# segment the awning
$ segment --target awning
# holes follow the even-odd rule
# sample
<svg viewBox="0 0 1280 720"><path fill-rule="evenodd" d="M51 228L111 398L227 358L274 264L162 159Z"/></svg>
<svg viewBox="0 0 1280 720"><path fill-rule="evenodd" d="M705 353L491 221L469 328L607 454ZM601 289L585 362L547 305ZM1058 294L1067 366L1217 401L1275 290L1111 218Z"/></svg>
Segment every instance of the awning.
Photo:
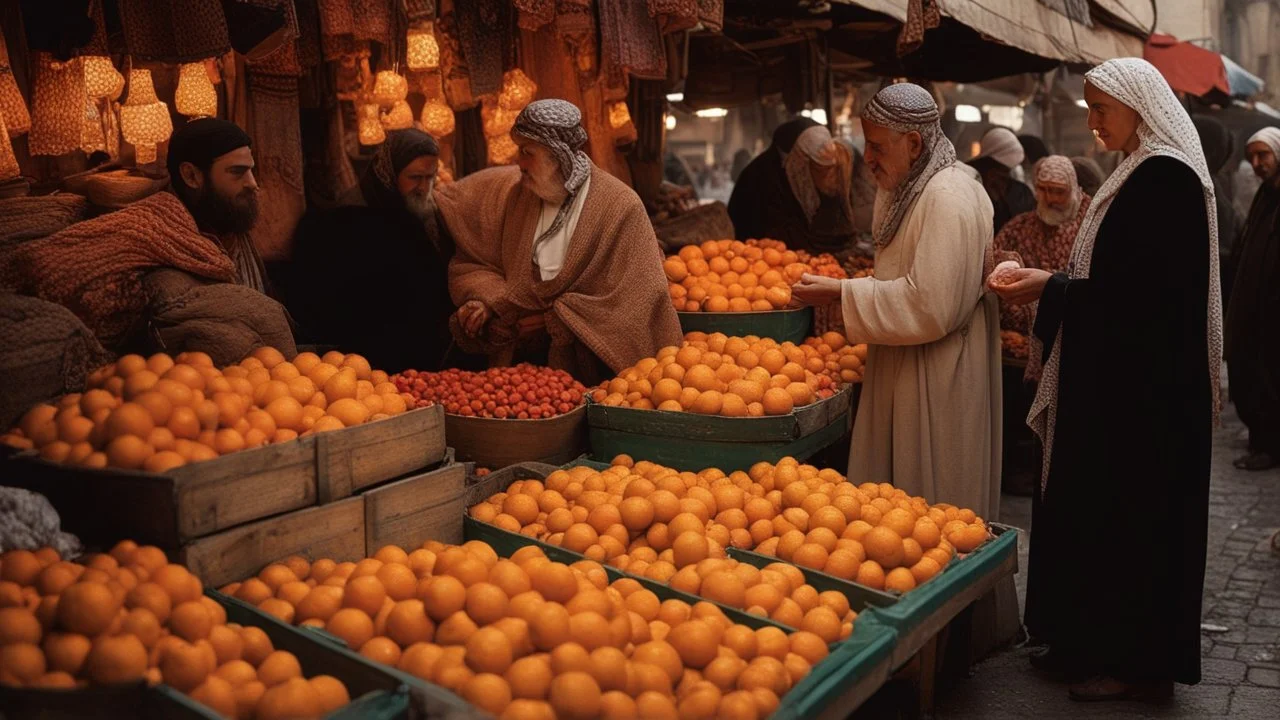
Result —
<svg viewBox="0 0 1280 720"><path fill-rule="evenodd" d="M1232 96L1236 97L1247 98L1261 93L1265 88L1266 83L1260 78L1246 70L1226 55L1222 55L1222 61L1225 68Z"/></svg>
<svg viewBox="0 0 1280 720"><path fill-rule="evenodd" d="M1036 0L938 0L942 13L992 38L1035 55L1068 63L1094 65L1116 57L1142 56L1142 38L1098 22L1091 23L1091 27L1074 21L1065 14L1054 10Z"/></svg>
<svg viewBox="0 0 1280 720"><path fill-rule="evenodd" d="M1232 93L1226 69L1221 56L1217 53L1186 42L1182 42L1171 36L1157 33L1150 37L1145 47L1143 56L1158 69L1175 91L1203 97L1216 93L1229 97Z"/></svg>

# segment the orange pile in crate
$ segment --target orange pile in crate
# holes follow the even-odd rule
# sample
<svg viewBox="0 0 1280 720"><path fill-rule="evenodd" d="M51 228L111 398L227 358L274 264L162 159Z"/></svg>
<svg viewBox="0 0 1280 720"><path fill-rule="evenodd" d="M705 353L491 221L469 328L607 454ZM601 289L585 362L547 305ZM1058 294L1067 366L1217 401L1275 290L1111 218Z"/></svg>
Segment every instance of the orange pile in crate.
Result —
<svg viewBox="0 0 1280 720"><path fill-rule="evenodd" d="M27 412L16 427L0 438L0 442L24 449L35 449L48 461L92 468L111 467L159 472L246 449L292 440L312 433L335 430L402 413L409 408L409 396L400 394L385 372L373 370L361 355L331 352L322 357L306 351L288 362L276 349L263 346L237 365L218 370L205 352L187 352L174 358L162 353L149 358L129 354L91 374L86 392L66 395L54 404L39 404Z"/></svg>
<svg viewBox="0 0 1280 720"><path fill-rule="evenodd" d="M14 550L0 555L0 684L16 687L66 689L147 681L153 685L163 682L228 718L267 719L321 716L350 703L348 688L332 675L304 678L296 656L276 649L261 628L228 624L223 607L203 594L202 582L181 565L170 564L161 549L123 541L107 554L86 556L82 563L63 560L49 547L38 551Z"/></svg>
<svg viewBox="0 0 1280 720"><path fill-rule="evenodd" d="M664 263L672 301L677 311L694 312L739 312L779 310L787 306L791 299L791 286L813 268L799 261L799 255L777 240L716 240L683 247L677 255L668 257Z"/></svg>
<svg viewBox="0 0 1280 720"><path fill-rule="evenodd" d="M850 345L842 334L834 331L825 333L820 337L811 337L804 341L804 352L811 357L821 360L823 366L821 370L814 370L817 374L824 375L837 383L848 384L861 382L864 374L867 351L867 344ZM806 360L807 367L816 368L816 364L810 366Z"/></svg>
<svg viewBox="0 0 1280 720"><path fill-rule="evenodd" d="M644 359L595 390L591 399L605 405L733 417L754 417L782 415L834 394L834 381L826 374L817 374L826 369L826 361L818 356L816 348L754 337L730 338L721 333L687 333L682 347L669 346L660 350L657 357Z"/></svg>
<svg viewBox="0 0 1280 720"><path fill-rule="evenodd" d="M392 377L391 381L400 391L413 397L420 408L434 403L442 405L446 413L457 415L504 419L537 419L553 417L567 413L580 405L588 389L564 371L523 363L515 366L475 372L452 369L436 372L405 371Z"/></svg>
<svg viewBox="0 0 1280 720"><path fill-rule="evenodd" d="M785 457L775 465L760 462L747 471L727 474L713 468L694 474L619 455L610 468L599 472L583 466L555 472L543 482L524 480L468 509L473 518L553 544L660 582L671 582L691 564L723 557L727 546L751 550L877 589L907 591L932 578L959 552L970 552L990 536L986 525L973 511L910 496L888 484L853 485L834 469L818 469ZM774 617L778 607L754 603L742 607Z"/></svg>
<svg viewBox="0 0 1280 720"><path fill-rule="evenodd" d="M537 546L524 547L508 559L500 558L488 544L474 540L457 547L429 541L411 553L392 545L357 563L292 557L263 569L260 575L222 589L288 622L326 629L366 657L454 691L473 704L501 718L678 717L766 717L779 705L779 698L827 656L827 642L812 632L785 633L776 627L756 630L731 622L716 604L662 600L631 578L609 583L604 567L590 560L566 565L549 560Z"/></svg>
<svg viewBox="0 0 1280 720"><path fill-rule="evenodd" d="M848 276L840 262L835 256L829 253L822 253L814 257L804 251L797 251L798 261L811 267L812 274L837 279L846 279Z"/></svg>
<svg viewBox="0 0 1280 720"><path fill-rule="evenodd" d="M1029 355L1029 341L1027 336L1017 332L1004 330L1006 331L1001 331L1002 352L1007 357L1026 360Z"/></svg>
<svg viewBox="0 0 1280 720"><path fill-rule="evenodd" d="M867 257L854 255L847 258L842 266L848 277L856 279L866 277L875 277L874 264L874 259Z"/></svg>

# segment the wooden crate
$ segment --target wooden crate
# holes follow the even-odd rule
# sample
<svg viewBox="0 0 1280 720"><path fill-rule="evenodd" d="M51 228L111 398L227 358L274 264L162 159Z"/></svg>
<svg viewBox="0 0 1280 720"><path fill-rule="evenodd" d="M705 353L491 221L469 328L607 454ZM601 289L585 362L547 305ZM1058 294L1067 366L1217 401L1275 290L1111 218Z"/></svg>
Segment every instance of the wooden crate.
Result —
<svg viewBox="0 0 1280 720"><path fill-rule="evenodd" d="M440 462L445 457L446 445L443 407L436 405L364 425L318 435L316 456L320 504L350 496L366 488Z"/></svg>
<svg viewBox="0 0 1280 720"><path fill-rule="evenodd" d="M497 469L521 462L534 461L557 465L565 463L584 454L588 448L586 406L580 406L566 414L550 418L533 420L503 419L445 415L446 436L449 446L453 448L459 461L471 461L482 467ZM495 438L501 438L501 442L495 442Z"/></svg>
<svg viewBox="0 0 1280 720"><path fill-rule="evenodd" d="M464 464L449 462L439 468L376 488L363 493L365 522L365 547L372 554L385 545L396 545L410 552L427 540L437 540L445 543L460 544L463 538L462 517L465 510L464 499L466 468Z"/></svg>
<svg viewBox="0 0 1280 720"><path fill-rule="evenodd" d="M325 505L289 513L228 530L190 543L183 547L176 561L184 564L207 585L216 587L254 575L267 564L293 554L298 554L311 559L326 557L339 561L357 561L366 557L364 497L358 496Z"/></svg>

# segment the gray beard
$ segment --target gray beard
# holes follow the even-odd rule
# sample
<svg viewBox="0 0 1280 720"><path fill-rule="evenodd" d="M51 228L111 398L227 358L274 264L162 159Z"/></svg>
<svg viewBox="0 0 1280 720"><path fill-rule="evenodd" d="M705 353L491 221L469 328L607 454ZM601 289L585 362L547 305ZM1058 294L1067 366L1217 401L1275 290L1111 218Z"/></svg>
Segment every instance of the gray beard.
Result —
<svg viewBox="0 0 1280 720"><path fill-rule="evenodd" d="M1035 212L1042 222L1052 227L1056 227L1060 226L1074 218L1079 210L1080 200L1078 194L1074 201L1066 208L1062 210L1055 209L1042 202L1038 202L1037 207Z"/></svg>
<svg viewBox="0 0 1280 720"><path fill-rule="evenodd" d="M432 218L435 213L435 205L433 192L429 191L423 194L413 193L404 198L404 203L407 210L412 214L421 220L426 221Z"/></svg>

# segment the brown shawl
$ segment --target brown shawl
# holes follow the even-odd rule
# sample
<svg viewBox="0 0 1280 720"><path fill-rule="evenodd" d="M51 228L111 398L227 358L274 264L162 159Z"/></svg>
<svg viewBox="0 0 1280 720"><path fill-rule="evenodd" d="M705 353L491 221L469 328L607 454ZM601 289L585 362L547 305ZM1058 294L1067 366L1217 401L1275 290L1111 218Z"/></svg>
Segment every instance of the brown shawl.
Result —
<svg viewBox="0 0 1280 720"><path fill-rule="evenodd" d="M107 347L113 345L133 325L147 301L140 279L147 271L161 267L173 267L206 279L233 282L237 279L236 265L215 240L199 232L191 215L176 196L163 191L113 213L79 223L57 233L25 244L0 257L0 285L65 306L77 315Z"/></svg>
<svg viewBox="0 0 1280 720"><path fill-rule="evenodd" d="M513 166L483 170L436 191L437 208L458 248L450 267L450 292L457 306L478 299L494 310L493 323L515 335L519 318L545 313L552 342L552 365L565 361L576 337L616 372L668 346L678 344L682 336L668 293L659 246L638 196L622 182L594 166L585 205L557 278L536 283L532 260L534 235L542 204L536 196L520 187L520 171Z"/></svg>

